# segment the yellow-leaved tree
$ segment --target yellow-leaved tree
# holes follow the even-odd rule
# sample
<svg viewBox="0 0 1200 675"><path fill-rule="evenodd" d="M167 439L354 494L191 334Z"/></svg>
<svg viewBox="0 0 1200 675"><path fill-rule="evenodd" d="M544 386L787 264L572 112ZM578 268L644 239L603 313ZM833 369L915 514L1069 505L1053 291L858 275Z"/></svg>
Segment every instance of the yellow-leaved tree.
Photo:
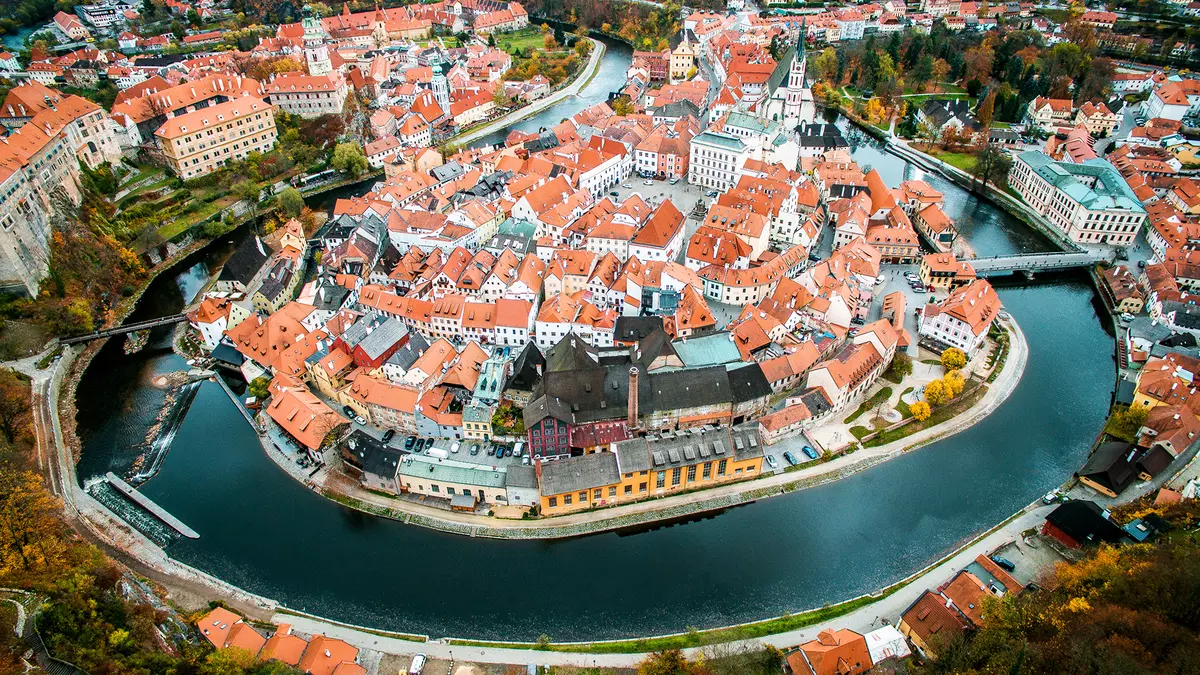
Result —
<svg viewBox="0 0 1200 675"><path fill-rule="evenodd" d="M924 401L917 401L910 406L910 412L915 419L919 421L925 421L931 416L931 408L930 404Z"/></svg>

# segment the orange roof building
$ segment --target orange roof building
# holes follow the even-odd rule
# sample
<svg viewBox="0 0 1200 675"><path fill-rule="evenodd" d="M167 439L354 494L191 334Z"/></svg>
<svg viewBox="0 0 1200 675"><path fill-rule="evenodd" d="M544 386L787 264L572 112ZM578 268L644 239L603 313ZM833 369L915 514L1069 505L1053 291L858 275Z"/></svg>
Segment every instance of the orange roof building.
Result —
<svg viewBox="0 0 1200 675"><path fill-rule="evenodd" d="M922 338L937 346L960 348L970 357L983 345L989 328L1003 307L998 296L987 280L978 279L952 293L944 302L925 305L919 318L919 331Z"/></svg>
<svg viewBox="0 0 1200 675"><path fill-rule="evenodd" d="M817 639L800 645L799 650L789 655L787 661L793 673L817 675L853 675L869 671L873 667L865 637L849 629L827 630L819 632Z"/></svg>

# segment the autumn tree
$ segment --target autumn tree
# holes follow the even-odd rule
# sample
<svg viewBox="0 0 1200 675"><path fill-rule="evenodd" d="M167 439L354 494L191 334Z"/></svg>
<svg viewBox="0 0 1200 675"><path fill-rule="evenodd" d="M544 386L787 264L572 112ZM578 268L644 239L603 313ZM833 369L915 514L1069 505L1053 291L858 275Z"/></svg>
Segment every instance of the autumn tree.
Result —
<svg viewBox="0 0 1200 675"><path fill-rule="evenodd" d="M942 405L948 402L952 397L946 384L943 379L939 378L930 382L925 386L924 393L924 397L929 405Z"/></svg>
<svg viewBox="0 0 1200 675"><path fill-rule="evenodd" d="M916 138L925 142L925 150L929 151L938 139L938 130L933 124L928 121L922 121L917 124L916 132Z"/></svg>
<svg viewBox="0 0 1200 675"><path fill-rule="evenodd" d="M964 367L967 361L965 353L960 349L954 347L950 347L943 351L940 358L941 365L948 371L958 370Z"/></svg>
<svg viewBox="0 0 1200 675"><path fill-rule="evenodd" d="M58 517L61 506L45 487L40 477L35 472L14 470L9 466L0 471L0 576L11 578L48 572L55 573L55 568L65 563L66 547L61 522Z"/></svg>
<svg viewBox="0 0 1200 675"><path fill-rule="evenodd" d="M915 419L922 422L928 419L931 414L931 407L929 403L924 401L915 401L909 408L910 412Z"/></svg>
<svg viewBox="0 0 1200 675"><path fill-rule="evenodd" d="M634 111L633 105L628 96L622 96L615 98L612 104L612 109L615 115L622 116L632 115Z"/></svg>
<svg viewBox="0 0 1200 675"><path fill-rule="evenodd" d="M1139 431L1144 424L1148 415L1148 408L1138 402L1127 408L1113 413L1106 428L1113 435L1129 442L1135 442Z"/></svg>
<svg viewBox="0 0 1200 675"><path fill-rule="evenodd" d="M995 89L991 89L985 97L980 103L977 109L976 117L985 134L991 127L993 121L996 93Z"/></svg>
<svg viewBox="0 0 1200 675"><path fill-rule="evenodd" d="M12 444L17 438L18 432L28 424L28 415L30 408L30 385L13 371L8 369L0 369L0 431L8 443Z"/></svg>
<svg viewBox="0 0 1200 675"><path fill-rule="evenodd" d="M959 370L951 370L944 375L942 379L944 382L951 399L956 397L961 394L965 387L965 380Z"/></svg>
<svg viewBox="0 0 1200 675"><path fill-rule="evenodd" d="M638 675L699 675L704 671L689 661L679 649L669 649L648 655L638 666Z"/></svg>

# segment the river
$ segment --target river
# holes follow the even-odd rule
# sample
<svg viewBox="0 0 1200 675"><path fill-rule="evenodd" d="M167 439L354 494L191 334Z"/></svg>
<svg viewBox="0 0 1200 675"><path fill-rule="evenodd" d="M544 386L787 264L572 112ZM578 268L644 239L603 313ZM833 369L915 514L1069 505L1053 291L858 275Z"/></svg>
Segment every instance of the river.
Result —
<svg viewBox="0 0 1200 675"><path fill-rule="evenodd" d="M545 633L556 640L616 638L735 623L818 607L875 590L913 573L1063 482L1081 463L1104 418L1113 385L1112 341L1102 328L1092 287L1082 275L1043 276L1036 282L998 286L1003 302L1025 331L1031 350L1026 373L1012 396L989 417L964 432L835 483L739 507L703 520L634 533L608 533L561 541L496 541L445 534L361 514L314 495L268 460L252 431L217 384L203 383L159 474L141 490L202 535L171 546L171 556L294 608L353 623L429 635L531 640ZM170 331L156 331L150 349L126 358L116 340L102 350L80 386L81 481L110 470L126 472L164 395L149 385L152 375L185 367L166 342ZM978 202L949 182L926 178L947 194L949 209L981 256L1046 247L1044 240L987 203ZM195 294L227 247L188 262L181 274L156 280L137 314L144 317L178 309ZM880 169L889 184L924 173L854 137L854 158ZM602 73L625 69L629 56L615 51L605 58ZM584 107L597 101L587 97L572 104Z"/></svg>

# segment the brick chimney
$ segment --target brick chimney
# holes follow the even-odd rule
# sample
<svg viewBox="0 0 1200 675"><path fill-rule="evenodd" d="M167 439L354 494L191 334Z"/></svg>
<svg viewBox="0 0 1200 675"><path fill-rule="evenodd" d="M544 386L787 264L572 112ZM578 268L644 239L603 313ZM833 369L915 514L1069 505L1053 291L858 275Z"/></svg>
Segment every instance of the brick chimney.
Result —
<svg viewBox="0 0 1200 675"><path fill-rule="evenodd" d="M629 383L627 424L630 429L635 429L638 425L638 391L639 369L635 366L629 369Z"/></svg>

